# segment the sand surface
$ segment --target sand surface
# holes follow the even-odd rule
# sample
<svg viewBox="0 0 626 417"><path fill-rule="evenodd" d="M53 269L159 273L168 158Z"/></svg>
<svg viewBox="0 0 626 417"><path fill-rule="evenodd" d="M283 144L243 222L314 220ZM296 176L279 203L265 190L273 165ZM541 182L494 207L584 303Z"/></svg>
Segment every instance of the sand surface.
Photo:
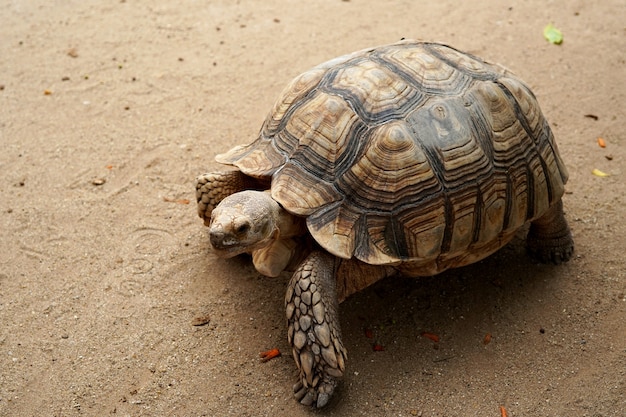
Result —
<svg viewBox="0 0 626 417"><path fill-rule="evenodd" d="M289 276L262 278L245 258L220 260L210 250L206 230L195 213L194 176L216 168L215 154L252 140L279 92L297 74L318 63L347 52L406 38L442 41L509 67L531 85L554 131L570 175L564 202L577 245L574 260L558 267L538 264L526 256L522 238L476 265L424 279L388 279L349 298L341 307L344 341L349 351L348 369L335 402L321 416L500 416L501 405L512 416L625 416L626 404L626 82L626 4L623 0L585 1L317 1L84 1L2 1L0 19L0 416L304 416L313 413L292 400L291 388L296 375L286 338L283 298ZM565 34L560 46L549 44L541 34L550 21ZM278 347L284 356L262 364L259 352ZM208 325L193 326L194 318L209 315ZM423 331L437 334L439 343L422 336ZM592 175L593 168L611 174L603 178ZM605 138L606 148L598 147L597 137Z"/></svg>

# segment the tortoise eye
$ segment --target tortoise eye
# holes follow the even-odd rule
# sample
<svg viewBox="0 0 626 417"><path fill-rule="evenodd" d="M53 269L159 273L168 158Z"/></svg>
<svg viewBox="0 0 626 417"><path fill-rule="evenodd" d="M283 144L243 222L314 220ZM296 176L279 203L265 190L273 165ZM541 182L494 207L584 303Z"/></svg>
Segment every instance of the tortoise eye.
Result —
<svg viewBox="0 0 626 417"><path fill-rule="evenodd" d="M237 234L242 234L247 233L250 229L251 227L249 223L245 222L237 226L236 229L235 228Z"/></svg>

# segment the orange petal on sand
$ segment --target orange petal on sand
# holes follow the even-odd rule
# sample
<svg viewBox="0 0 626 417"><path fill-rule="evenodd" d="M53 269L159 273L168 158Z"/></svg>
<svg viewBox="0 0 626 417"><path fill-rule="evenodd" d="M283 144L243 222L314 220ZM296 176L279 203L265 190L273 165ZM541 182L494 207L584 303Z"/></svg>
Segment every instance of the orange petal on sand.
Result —
<svg viewBox="0 0 626 417"><path fill-rule="evenodd" d="M421 335L422 336L427 338L436 343L438 343L440 339L439 340L439 336L433 333L426 332L422 332Z"/></svg>
<svg viewBox="0 0 626 417"><path fill-rule="evenodd" d="M266 362L281 355L281 352L276 348L267 351L261 352L259 356L261 357L262 362Z"/></svg>

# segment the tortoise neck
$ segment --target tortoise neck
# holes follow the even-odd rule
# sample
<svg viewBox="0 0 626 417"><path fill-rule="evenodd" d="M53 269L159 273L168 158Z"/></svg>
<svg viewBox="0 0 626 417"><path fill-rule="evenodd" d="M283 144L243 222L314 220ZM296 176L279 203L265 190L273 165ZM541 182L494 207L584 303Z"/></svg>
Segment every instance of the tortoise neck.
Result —
<svg viewBox="0 0 626 417"><path fill-rule="evenodd" d="M297 216L291 214L279 205L277 220L277 225L280 232L280 238L288 238L305 235L307 232L306 222L304 218Z"/></svg>

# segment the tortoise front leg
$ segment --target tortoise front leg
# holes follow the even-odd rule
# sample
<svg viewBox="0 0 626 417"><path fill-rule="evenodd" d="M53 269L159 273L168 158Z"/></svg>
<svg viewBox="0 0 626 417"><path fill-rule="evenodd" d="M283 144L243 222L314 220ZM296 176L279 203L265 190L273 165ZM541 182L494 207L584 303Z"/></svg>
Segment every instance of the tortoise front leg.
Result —
<svg viewBox="0 0 626 417"><path fill-rule="evenodd" d="M570 229L563 213L563 205L560 199L543 216L533 221L530 227L527 239L527 246L530 253L536 258L545 263L552 262L556 264L568 261L572 256L574 249L574 244Z"/></svg>
<svg viewBox="0 0 626 417"><path fill-rule="evenodd" d="M244 174L237 170L231 171L221 171L202 174L196 178L196 194L198 215L203 219L206 226L209 226L212 211L224 198L234 193L245 190L245 178Z"/></svg>
<svg viewBox="0 0 626 417"><path fill-rule="evenodd" d="M320 408L328 403L337 385L337 378L343 376L347 354L342 342L338 314L338 302L336 293L335 270L335 257L317 250L308 256L293 274L286 293L286 313L288 324L288 339L292 347L293 356L299 371L299 381L293 386L296 399L305 405L313 405Z"/></svg>
<svg viewBox="0 0 626 417"><path fill-rule="evenodd" d="M209 226L212 211L224 198L232 194L249 189L257 190L261 190L269 188L269 181L265 181L247 176L238 170L233 170L229 171L220 171L202 174L196 178L196 194L198 215L203 219L206 226Z"/></svg>

